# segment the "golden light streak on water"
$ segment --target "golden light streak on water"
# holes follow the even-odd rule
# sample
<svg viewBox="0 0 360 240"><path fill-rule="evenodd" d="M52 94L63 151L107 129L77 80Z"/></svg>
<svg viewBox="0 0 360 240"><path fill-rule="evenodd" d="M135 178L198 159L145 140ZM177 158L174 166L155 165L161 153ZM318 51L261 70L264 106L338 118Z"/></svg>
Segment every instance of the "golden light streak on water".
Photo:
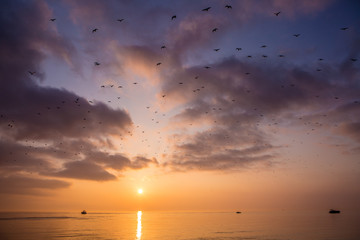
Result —
<svg viewBox="0 0 360 240"><path fill-rule="evenodd" d="M141 234L142 226L141 219L142 215L142 211L138 211L137 214L137 229L136 240L140 240L141 238L142 232Z"/></svg>

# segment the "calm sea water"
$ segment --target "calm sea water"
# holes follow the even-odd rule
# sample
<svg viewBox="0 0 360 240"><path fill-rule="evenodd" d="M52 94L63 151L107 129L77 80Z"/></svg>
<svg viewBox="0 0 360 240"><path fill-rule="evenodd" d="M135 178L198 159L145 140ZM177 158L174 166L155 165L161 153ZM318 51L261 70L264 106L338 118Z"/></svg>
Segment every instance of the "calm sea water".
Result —
<svg viewBox="0 0 360 240"><path fill-rule="evenodd" d="M209 213L201 212L184 212L180 213L158 212L105 213L89 213L85 216L78 213L0 213L0 240L13 239L74 239L78 240L89 239L107 240L114 239L122 239L145 240L149 239L162 240L173 240L177 239L186 240L218 240L222 239L231 240L259 239L264 240L360 240L360 215L354 213L328 214L327 211L321 212L282 212L246 212L239 214L231 212L213 212Z"/></svg>

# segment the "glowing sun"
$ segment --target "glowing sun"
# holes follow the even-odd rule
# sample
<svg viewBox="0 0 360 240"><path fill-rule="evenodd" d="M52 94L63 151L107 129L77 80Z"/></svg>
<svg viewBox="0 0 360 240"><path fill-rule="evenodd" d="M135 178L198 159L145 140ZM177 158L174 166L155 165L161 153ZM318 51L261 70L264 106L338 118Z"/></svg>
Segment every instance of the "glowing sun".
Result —
<svg viewBox="0 0 360 240"><path fill-rule="evenodd" d="M143 189L138 189L138 194L142 194L143 193Z"/></svg>

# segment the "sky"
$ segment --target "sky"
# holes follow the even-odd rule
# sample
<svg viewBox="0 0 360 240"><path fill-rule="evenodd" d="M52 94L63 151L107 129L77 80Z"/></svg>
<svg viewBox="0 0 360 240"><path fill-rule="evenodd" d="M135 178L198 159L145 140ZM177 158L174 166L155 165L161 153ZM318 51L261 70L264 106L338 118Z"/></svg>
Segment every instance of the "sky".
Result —
<svg viewBox="0 0 360 240"><path fill-rule="evenodd" d="M110 211L156 210L167 211L202 211L264 209L359 209L360 193L360 47L360 5L359 1L312 0L170 1L122 0L116 1L72 0L10 0L2 2L0 18L0 211L63 211L67 210Z"/></svg>

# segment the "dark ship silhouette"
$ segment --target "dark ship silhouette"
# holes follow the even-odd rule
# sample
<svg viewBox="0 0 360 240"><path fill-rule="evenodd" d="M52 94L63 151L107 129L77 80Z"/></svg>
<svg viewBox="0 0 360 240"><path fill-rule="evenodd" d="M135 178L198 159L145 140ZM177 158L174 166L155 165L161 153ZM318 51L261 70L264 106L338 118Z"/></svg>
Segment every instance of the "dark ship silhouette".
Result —
<svg viewBox="0 0 360 240"><path fill-rule="evenodd" d="M330 209L329 212L331 214L339 214L340 212L340 210L338 210Z"/></svg>

